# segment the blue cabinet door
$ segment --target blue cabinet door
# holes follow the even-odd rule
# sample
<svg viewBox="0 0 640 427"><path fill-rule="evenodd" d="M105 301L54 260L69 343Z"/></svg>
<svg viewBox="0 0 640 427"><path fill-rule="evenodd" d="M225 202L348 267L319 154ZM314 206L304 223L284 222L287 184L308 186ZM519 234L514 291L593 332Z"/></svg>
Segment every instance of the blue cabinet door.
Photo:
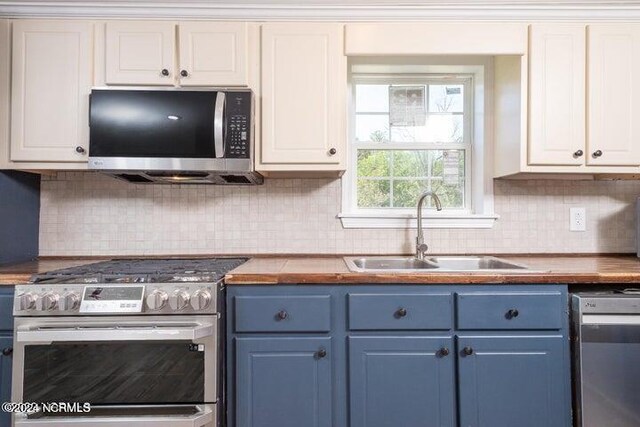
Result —
<svg viewBox="0 0 640 427"><path fill-rule="evenodd" d="M236 427L332 427L332 357L331 338L325 337L295 337L275 338L236 338Z"/></svg>
<svg viewBox="0 0 640 427"><path fill-rule="evenodd" d="M6 349L11 349L13 344L12 336L0 336L0 403L11 401L11 379L12 357L11 355L5 355L1 352ZM10 414L0 410L0 426L9 426L11 421Z"/></svg>
<svg viewBox="0 0 640 427"><path fill-rule="evenodd" d="M361 337L349 337L349 362L351 427L453 427L455 423L455 355L452 336L437 337L395 336L382 337L378 336L365 336Z"/></svg>
<svg viewBox="0 0 640 427"><path fill-rule="evenodd" d="M458 344L460 427L571 427L570 389L568 379L570 374L569 365L565 351L566 338L556 336L459 336Z"/></svg>

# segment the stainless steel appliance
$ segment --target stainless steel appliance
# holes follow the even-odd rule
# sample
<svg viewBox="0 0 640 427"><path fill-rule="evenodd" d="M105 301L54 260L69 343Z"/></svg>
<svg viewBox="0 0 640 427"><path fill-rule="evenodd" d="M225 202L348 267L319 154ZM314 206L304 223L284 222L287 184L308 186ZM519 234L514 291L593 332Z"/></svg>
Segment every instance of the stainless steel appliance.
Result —
<svg viewBox="0 0 640 427"><path fill-rule="evenodd" d="M222 259L115 260L34 276L32 284L16 286L14 307L15 325L12 402L79 404L74 410L57 411L41 406L32 414L33 407L14 415L15 427L48 425L58 427L120 426L135 427L215 427L221 425L223 414L223 359L224 303L222 281L225 273L247 260L240 258ZM86 403L90 405L91 411L77 410Z"/></svg>
<svg viewBox="0 0 640 427"><path fill-rule="evenodd" d="M574 380L578 427L640 427L640 293L632 290L627 291L577 294L572 296L572 321L574 332Z"/></svg>
<svg viewBox="0 0 640 427"><path fill-rule="evenodd" d="M90 98L90 125L89 168L99 170L118 178L137 183L159 182L163 183L262 184L262 176L254 172L253 152L254 148L253 94L250 90L204 89L112 88L106 89L93 89Z"/></svg>

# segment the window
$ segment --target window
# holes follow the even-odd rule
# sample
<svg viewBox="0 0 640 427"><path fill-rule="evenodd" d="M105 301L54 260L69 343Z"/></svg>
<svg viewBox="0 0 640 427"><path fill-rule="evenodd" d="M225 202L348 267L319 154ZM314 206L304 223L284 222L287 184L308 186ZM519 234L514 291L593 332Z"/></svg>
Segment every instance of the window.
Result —
<svg viewBox="0 0 640 427"><path fill-rule="evenodd" d="M358 66L353 66L351 78L352 100L350 123L350 159L347 173L343 179L343 212L340 216L345 227L404 228L414 226L417 199L425 190L438 194L444 209L438 213L429 197L425 203L428 227L460 227L487 228L492 226L496 217L493 213L492 194L484 194L487 186L484 162L485 83L483 66L450 67L446 72L388 72L395 67L384 66L381 72L357 72ZM432 67L440 71L444 67Z"/></svg>
<svg viewBox="0 0 640 427"><path fill-rule="evenodd" d="M352 144L356 162L356 205L358 209L401 209L414 208L419 195L424 191L433 191L440 197L444 209L468 211L470 180L465 170L471 151L471 108L469 88L472 77L447 78L435 76L411 77L368 78L363 76L354 79L355 99L355 138Z"/></svg>

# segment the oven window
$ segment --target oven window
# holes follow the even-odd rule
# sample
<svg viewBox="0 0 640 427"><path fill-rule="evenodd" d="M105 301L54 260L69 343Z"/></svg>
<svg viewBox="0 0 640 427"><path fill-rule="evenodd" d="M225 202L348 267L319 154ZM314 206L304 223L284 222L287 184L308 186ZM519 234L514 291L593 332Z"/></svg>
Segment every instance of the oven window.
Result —
<svg viewBox="0 0 640 427"><path fill-rule="evenodd" d="M168 342L81 343L54 343L50 345L35 345L25 347L24 389L23 402L88 402L92 404L149 404L212 403L204 401L204 351L198 351L197 345L184 341Z"/></svg>

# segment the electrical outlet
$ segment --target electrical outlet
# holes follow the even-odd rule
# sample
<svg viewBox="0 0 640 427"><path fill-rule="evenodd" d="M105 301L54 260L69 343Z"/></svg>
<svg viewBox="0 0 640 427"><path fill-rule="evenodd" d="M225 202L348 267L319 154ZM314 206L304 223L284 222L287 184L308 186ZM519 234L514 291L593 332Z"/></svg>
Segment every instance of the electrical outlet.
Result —
<svg viewBox="0 0 640 427"><path fill-rule="evenodd" d="M571 207L570 210L570 231L586 231L586 209L583 207Z"/></svg>

